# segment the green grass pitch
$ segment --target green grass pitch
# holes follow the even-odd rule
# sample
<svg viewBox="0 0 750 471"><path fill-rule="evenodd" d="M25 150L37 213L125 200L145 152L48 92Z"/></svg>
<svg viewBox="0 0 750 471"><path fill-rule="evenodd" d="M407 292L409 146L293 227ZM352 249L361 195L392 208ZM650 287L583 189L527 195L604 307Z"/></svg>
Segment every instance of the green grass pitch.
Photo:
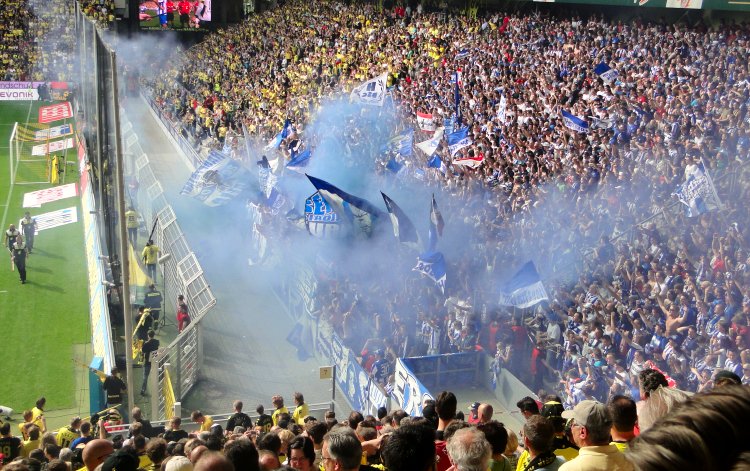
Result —
<svg viewBox="0 0 750 471"><path fill-rule="evenodd" d="M5 246L0 253L0 348L0 405L11 407L18 412L32 408L37 397L46 396L48 423L55 410L75 409L75 379L78 367L72 363L74 345L90 343L87 281L80 198L70 198L44 204L39 208L28 208L32 216L74 206L78 207L78 222L45 230L37 235L33 252L27 262L28 283L21 285L17 271L12 273L9 254ZM38 122L39 102L6 102L0 102L0 214L3 220L2 235L11 223L17 224L24 212L22 205L24 193L50 187L46 184L15 185L11 188L9 141L14 123ZM68 160L77 164L68 166L65 183L78 182L77 163L74 149L68 149ZM62 120L50 124L50 126L62 124ZM90 355L80 360L90 361Z"/></svg>

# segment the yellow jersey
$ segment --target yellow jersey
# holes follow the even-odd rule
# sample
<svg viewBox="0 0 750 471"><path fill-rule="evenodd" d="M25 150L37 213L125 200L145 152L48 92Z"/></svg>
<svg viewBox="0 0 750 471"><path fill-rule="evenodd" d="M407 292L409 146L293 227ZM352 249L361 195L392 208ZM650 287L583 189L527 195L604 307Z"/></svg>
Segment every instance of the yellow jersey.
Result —
<svg viewBox="0 0 750 471"><path fill-rule="evenodd" d="M20 456L24 458L28 458L31 451L38 449L41 442L41 438L36 440L29 440L23 441L22 445L21 450Z"/></svg>
<svg viewBox="0 0 750 471"><path fill-rule="evenodd" d="M43 434L46 432L46 424L44 418L44 411L36 407L31 409L32 413L32 417L31 422L38 426Z"/></svg>
<svg viewBox="0 0 750 471"><path fill-rule="evenodd" d="M57 443L60 447L65 448L69 448L72 442L79 437L78 431L72 430L70 426L65 426L58 430L56 437Z"/></svg>
<svg viewBox="0 0 750 471"><path fill-rule="evenodd" d="M205 417L204 415L204 421L201 425L199 430L200 432L209 431L214 422L211 416L206 415Z"/></svg>
<svg viewBox="0 0 750 471"><path fill-rule="evenodd" d="M158 257L159 247L153 244L151 245L147 245L143 250L142 254L142 258L146 264L152 265L157 263Z"/></svg>
<svg viewBox="0 0 750 471"><path fill-rule="evenodd" d="M292 415L292 419L299 425L304 425L304 418L309 415L309 409L308 404L304 403L296 407Z"/></svg>
<svg viewBox="0 0 750 471"><path fill-rule="evenodd" d="M273 425L278 425L278 416L283 413L288 413L288 409L284 406L281 406L283 407L277 409L272 413L272 417Z"/></svg>

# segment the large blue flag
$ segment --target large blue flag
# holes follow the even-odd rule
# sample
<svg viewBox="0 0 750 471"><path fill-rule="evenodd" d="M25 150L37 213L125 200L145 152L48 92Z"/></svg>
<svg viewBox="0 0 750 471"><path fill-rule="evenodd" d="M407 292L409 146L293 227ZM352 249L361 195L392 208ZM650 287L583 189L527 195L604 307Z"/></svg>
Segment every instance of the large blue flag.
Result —
<svg viewBox="0 0 750 471"><path fill-rule="evenodd" d="M714 190L710 177L701 164L697 169L690 173L685 181L674 194L686 207L686 215L689 217L694 217L720 207L720 201Z"/></svg>
<svg viewBox="0 0 750 471"><path fill-rule="evenodd" d="M446 264L443 254L439 252L426 252L418 256L417 264L413 269L413 271L417 271L434 281L443 294L445 293L446 271Z"/></svg>
<svg viewBox="0 0 750 471"><path fill-rule="evenodd" d="M392 223L395 237L403 244L419 249L420 243L420 239L416 229L412 222L399 206L389 197L385 194L381 192Z"/></svg>
<svg viewBox="0 0 750 471"><path fill-rule="evenodd" d="M433 252L437 246L438 237L442 237L442 235L445 223L441 213L438 209L434 194L433 193L432 198L430 214L429 237L429 243L428 252Z"/></svg>
<svg viewBox="0 0 750 471"><path fill-rule="evenodd" d="M310 149L306 149L301 152L297 154L294 158L287 163L286 168L293 171L300 173L304 173L304 169L306 168L309 163L311 157L311 153Z"/></svg>
<svg viewBox="0 0 750 471"><path fill-rule="evenodd" d="M564 110L562 111L563 121L566 127L580 133L588 133L589 129L588 123L584 120Z"/></svg>
<svg viewBox="0 0 750 471"><path fill-rule="evenodd" d="M520 308L524 308L532 306L544 300L548 300L548 296L536 269L532 261L529 261L505 284L500 288L499 301L499 305L514 306Z"/></svg>
<svg viewBox="0 0 750 471"><path fill-rule="evenodd" d="M278 149L284 139L290 135L291 131L291 121L287 118L282 129L269 143L265 148L265 150Z"/></svg>
<svg viewBox="0 0 750 471"><path fill-rule="evenodd" d="M199 200L208 206L219 206L227 203L249 189L250 174L239 163L223 153L216 151L211 151L207 158L190 177L182 189L181 194L190 196Z"/></svg>
<svg viewBox="0 0 750 471"><path fill-rule="evenodd" d="M325 181L306 174L307 177L327 203L331 205L336 213L342 218L349 221L352 225L362 233L369 236L373 233L374 227L378 220L384 213L376 207L367 201L347 193Z"/></svg>
<svg viewBox="0 0 750 471"><path fill-rule="evenodd" d="M470 127L466 126L455 131L447 135L446 139L451 156L453 156L460 150L471 145L472 141L468 134L469 128Z"/></svg>

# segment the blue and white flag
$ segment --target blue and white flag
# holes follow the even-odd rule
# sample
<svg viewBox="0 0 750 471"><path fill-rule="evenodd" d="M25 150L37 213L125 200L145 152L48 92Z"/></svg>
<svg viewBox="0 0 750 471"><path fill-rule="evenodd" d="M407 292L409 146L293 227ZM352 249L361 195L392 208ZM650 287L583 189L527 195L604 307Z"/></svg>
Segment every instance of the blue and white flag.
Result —
<svg viewBox="0 0 750 471"><path fill-rule="evenodd" d="M334 210L332 206L328 204L318 191L305 200L304 224L308 232L312 235L319 238L340 238L343 234L340 224L340 219Z"/></svg>
<svg viewBox="0 0 750 471"><path fill-rule="evenodd" d="M686 207L686 215L689 217L695 217L719 207L720 201L714 190L710 177L701 164L701 166L689 174L686 180L678 189L674 194Z"/></svg>
<svg viewBox="0 0 750 471"><path fill-rule="evenodd" d="M419 250L421 242L416 229L412 222L399 206L389 197L385 194L381 192L383 198L391 220L395 237L402 243Z"/></svg>
<svg viewBox="0 0 750 471"><path fill-rule="evenodd" d="M429 139L416 144L416 147L426 154L428 157L433 155L439 146L444 134L445 127L438 127L435 131L432 137Z"/></svg>
<svg viewBox="0 0 750 471"><path fill-rule="evenodd" d="M190 196L199 200L208 206L219 206L225 204L239 196L249 189L250 173L236 161L217 151L211 151L207 158L190 177L182 189L181 194Z"/></svg>
<svg viewBox="0 0 750 471"><path fill-rule="evenodd" d="M468 134L469 128L467 126L457 130L447 135L447 141L449 150L452 157L460 150L471 145L472 141Z"/></svg>
<svg viewBox="0 0 750 471"><path fill-rule="evenodd" d="M499 305L514 306L520 308L525 308L530 307L544 300L549 300L548 296L542 282L532 261L529 261L504 285L500 288Z"/></svg>
<svg viewBox="0 0 750 471"><path fill-rule="evenodd" d="M617 79L618 74L617 70L611 68L603 62L601 62L596 66L594 70L597 75L602 78L605 82L609 83Z"/></svg>
<svg viewBox="0 0 750 471"><path fill-rule="evenodd" d="M442 215L437 206L434 194L433 193L432 198L430 214L430 222L428 234L429 234L429 243L428 252L434 252L439 238L442 237L443 230L445 225Z"/></svg>
<svg viewBox="0 0 750 471"><path fill-rule="evenodd" d="M456 54L455 59L457 60L465 58L469 56L470 54L470 52L468 48L463 48Z"/></svg>
<svg viewBox="0 0 750 471"><path fill-rule="evenodd" d="M448 174L447 173L447 167L445 164L437 154L435 154L428 162L428 167L437 169L444 175Z"/></svg>
<svg viewBox="0 0 750 471"><path fill-rule="evenodd" d="M562 111L563 121L566 127L580 133L588 133L589 129L588 123L584 120L564 110Z"/></svg>
<svg viewBox="0 0 750 471"><path fill-rule="evenodd" d="M306 149L301 152L297 154L294 158L287 163L286 168L293 171L300 173L304 173L304 169L306 168L310 161L311 155L311 149Z"/></svg>
<svg viewBox="0 0 750 471"><path fill-rule="evenodd" d="M290 135L291 131L291 121L287 118L281 131L266 145L265 150L278 149L284 139Z"/></svg>
<svg viewBox="0 0 750 471"><path fill-rule="evenodd" d="M417 264L413 269L434 281L443 294L445 293L446 271L446 265L444 257L441 252L426 252L418 256Z"/></svg>
<svg viewBox="0 0 750 471"><path fill-rule="evenodd" d="M356 103L361 103L369 105L383 106L386 97L387 87L387 82L388 74L384 72L383 74L372 79L353 89L350 95L350 101Z"/></svg>
<svg viewBox="0 0 750 471"><path fill-rule="evenodd" d="M381 148L381 152L395 151L402 156L408 156L412 155L412 150L414 138L414 132L412 128L409 128L398 135L390 139L386 145Z"/></svg>
<svg viewBox="0 0 750 471"><path fill-rule="evenodd" d="M342 218L349 221L353 225L355 229L368 236L372 234L376 223L384 214L382 211L367 201L347 193L325 181L306 174L307 177L327 203L331 205L336 213Z"/></svg>

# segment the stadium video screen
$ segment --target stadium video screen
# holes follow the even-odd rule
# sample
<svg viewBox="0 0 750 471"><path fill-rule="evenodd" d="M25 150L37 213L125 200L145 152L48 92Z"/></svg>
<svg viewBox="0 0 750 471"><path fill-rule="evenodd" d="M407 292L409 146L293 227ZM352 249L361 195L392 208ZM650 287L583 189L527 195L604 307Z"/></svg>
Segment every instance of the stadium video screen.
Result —
<svg viewBox="0 0 750 471"><path fill-rule="evenodd" d="M149 0L145 1L141 0L139 4L139 21L141 29L150 30L162 30L199 31L206 28L212 19L212 0Z"/></svg>

